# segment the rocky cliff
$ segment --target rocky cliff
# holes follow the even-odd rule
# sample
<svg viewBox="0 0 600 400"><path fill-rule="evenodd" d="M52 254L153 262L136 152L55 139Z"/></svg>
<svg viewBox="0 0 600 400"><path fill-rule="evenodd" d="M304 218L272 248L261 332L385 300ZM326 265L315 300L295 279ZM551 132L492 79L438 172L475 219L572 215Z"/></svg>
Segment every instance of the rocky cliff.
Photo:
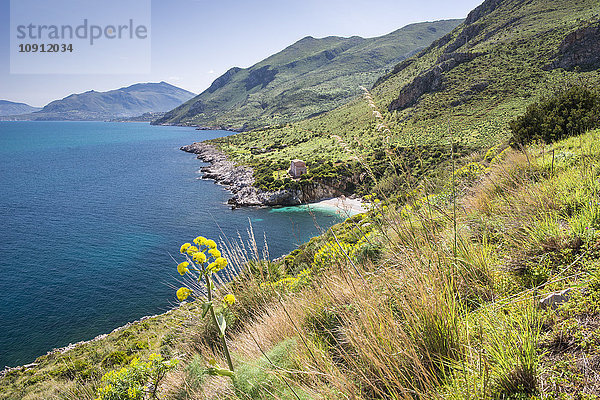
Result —
<svg viewBox="0 0 600 400"><path fill-rule="evenodd" d="M460 64L471 61L481 54L479 53L451 53L449 54L443 54L438 60L435 66L425 71L416 77L409 83L401 89L396 99L392 101L388 108L389 111L400 110L412 106L420 99L422 95L444 89L444 73L448 72Z"/></svg>
<svg viewBox="0 0 600 400"><path fill-rule="evenodd" d="M318 201L328 198L335 197L345 194L340 190L338 185L332 186L314 182L303 182L302 187L296 190L282 190L271 192L262 190L253 186L254 180L252 168L238 164L228 159L226 155L213 145L203 142L197 142L181 147L181 150L192 153L197 154L197 158L210 164L201 168L204 179L213 179L217 183L222 185L233 194L228 203L234 208L245 206L289 206Z"/></svg>
<svg viewBox="0 0 600 400"><path fill-rule="evenodd" d="M597 69L600 65L600 22L596 22L584 27L576 30L567 36L565 38L561 44L556 58L549 69L560 68L571 70L576 67L586 71Z"/></svg>

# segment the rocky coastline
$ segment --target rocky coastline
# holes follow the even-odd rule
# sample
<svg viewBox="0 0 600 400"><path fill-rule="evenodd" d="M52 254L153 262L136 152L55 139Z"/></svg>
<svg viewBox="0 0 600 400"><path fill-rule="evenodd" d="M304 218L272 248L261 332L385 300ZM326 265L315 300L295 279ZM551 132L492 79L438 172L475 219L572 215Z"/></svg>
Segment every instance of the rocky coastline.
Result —
<svg viewBox="0 0 600 400"><path fill-rule="evenodd" d="M225 154L213 145L205 142L196 142L179 148L183 151L196 154L198 159L210 164L201 168L202 179L211 179L223 186L232 193L232 197L227 202L234 208L253 206L291 206L314 202L329 198L340 196L344 194L339 189L319 184L312 184L298 190L281 190L272 192L264 191L253 186L254 180L252 168L237 164L233 161L229 160Z"/></svg>
<svg viewBox="0 0 600 400"><path fill-rule="evenodd" d="M50 356L56 354L63 354L69 351L86 344L102 340L109 336L109 335L126 329L132 326L140 323L146 320L168 315L174 312L179 307L175 307L161 314L156 314L142 317L139 319L125 324L114 329L109 333L102 334L98 335L93 338L88 340L84 340L74 343L70 343L66 346L52 349L46 353L46 356ZM14 367L4 366L4 369L0 370L0 378L2 378L12 371L23 371L37 367L39 363L34 361L34 362L27 364L16 366Z"/></svg>

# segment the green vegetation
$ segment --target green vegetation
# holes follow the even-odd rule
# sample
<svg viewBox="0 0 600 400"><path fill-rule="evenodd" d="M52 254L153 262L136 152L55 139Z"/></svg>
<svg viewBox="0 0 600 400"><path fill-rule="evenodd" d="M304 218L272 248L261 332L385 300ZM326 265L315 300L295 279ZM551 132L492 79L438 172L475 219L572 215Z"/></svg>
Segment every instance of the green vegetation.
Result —
<svg viewBox="0 0 600 400"><path fill-rule="evenodd" d="M292 180L288 174L289 166L289 162L281 161L276 162L270 161L260 162L251 162L250 164L253 168L253 175L255 179L254 185L262 190L271 191L286 189L296 190L306 188L315 183L327 183L338 187L343 186L343 190L350 195L356 191L356 187L352 181L354 176L360 169L358 163L349 164L340 162L336 163L324 160L316 161L312 161L307 164L308 169L308 173L302 175L299 180Z"/></svg>
<svg viewBox="0 0 600 400"><path fill-rule="evenodd" d="M123 400L127 399L136 400L140 400L148 398L153 399L158 399L157 390L161 381L167 373L177 365L177 360L164 360L162 356L153 353L149 357L149 361L145 362L141 361L137 358L134 358L127 367L123 367L119 370L114 370L107 373L101 378L105 386L97 390L98 400Z"/></svg>
<svg viewBox="0 0 600 400"><path fill-rule="evenodd" d="M94 340L64 351L58 351L39 357L34 366L14 369L0 378L0 399L47 399L52 398L97 399L96 390L102 387L101 378L108 372L126 367L136 358L141 360L147 358L153 353L161 354L165 359L172 359L179 355L179 351L175 347L182 330L186 327L187 314L196 308L192 305L187 305L169 313L145 319L110 333L105 337Z"/></svg>
<svg viewBox="0 0 600 400"><path fill-rule="evenodd" d="M600 69L570 69L554 68L554 61L562 57L561 49L566 37L576 32L585 32L587 27L597 24L600 7L597 1L587 0L550 2L535 0L524 3L487 1L471 13L464 23L417 55L398 64L369 91L336 109L302 121L287 123L272 122L270 127L211 141L234 160L247 165L273 164L273 172L292 159L299 158L313 165L329 161L337 165L345 163L349 171L357 172L357 162L361 165L354 181L358 193L366 193L375 186L370 169L381 184L393 187L398 183L391 181L396 174L386 175L390 154L405 148L408 160L394 160L397 165L410 164L410 159L427 158L434 167L439 163L435 153L441 154L440 163L449 158L448 145L450 138L447 132L452 132L452 140L463 153L485 150L511 137L509 122L526 111L528 106L550 96L561 88L582 81L593 87L600 81ZM582 39L595 43L597 36ZM585 54L581 54L581 62L585 61ZM267 177L269 170L261 172Z"/></svg>
<svg viewBox="0 0 600 400"><path fill-rule="evenodd" d="M357 94L359 85L370 85L392 65L426 47L433 41L454 29L462 21L456 20L412 24L384 36L366 39L356 36L346 38L333 36L320 39L307 37L247 69L233 68L214 81L211 87L193 99L169 112L154 123L180 124L246 130L301 120L342 105Z"/></svg>
<svg viewBox="0 0 600 400"><path fill-rule="evenodd" d="M526 144L539 140L549 143L571 136L578 135L592 128L600 127L600 94L597 90L583 86L573 86L527 107L525 114L510 122L510 126L513 133L511 140L512 145Z"/></svg>

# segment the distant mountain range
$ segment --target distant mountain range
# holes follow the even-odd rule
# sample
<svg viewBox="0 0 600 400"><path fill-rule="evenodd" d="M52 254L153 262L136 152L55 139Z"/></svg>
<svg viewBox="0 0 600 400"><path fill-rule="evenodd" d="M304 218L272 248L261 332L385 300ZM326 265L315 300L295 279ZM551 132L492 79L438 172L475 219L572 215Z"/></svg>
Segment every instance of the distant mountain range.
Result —
<svg viewBox="0 0 600 400"><path fill-rule="evenodd" d="M359 93L359 85L370 86L394 65L428 46L435 40L447 34L459 25L463 20L456 19L412 24L381 37L365 38L355 36L347 38L334 36L318 39L308 36L279 52L248 68L232 68L215 80L207 90L166 114L153 123L203 126L242 130L300 120L338 107Z"/></svg>
<svg viewBox="0 0 600 400"><path fill-rule="evenodd" d="M0 116L17 115L35 112L42 109L38 107L33 107L24 103L13 102L5 100L0 100Z"/></svg>
<svg viewBox="0 0 600 400"><path fill-rule="evenodd" d="M172 109L192 98L196 94L161 81L160 83L141 83L118 89L105 92L90 91L82 93L70 95L60 100L53 101L38 111L18 115L14 114L2 117L2 119L23 120L108 120L133 117L152 112L164 112Z"/></svg>

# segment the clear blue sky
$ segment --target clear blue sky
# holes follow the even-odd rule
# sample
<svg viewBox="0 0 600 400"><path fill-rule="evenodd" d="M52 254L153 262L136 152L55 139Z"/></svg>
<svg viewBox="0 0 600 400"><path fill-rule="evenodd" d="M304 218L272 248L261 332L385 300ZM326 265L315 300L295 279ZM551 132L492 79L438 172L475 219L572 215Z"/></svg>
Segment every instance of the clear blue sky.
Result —
<svg viewBox="0 0 600 400"><path fill-rule="evenodd" d="M152 43L151 73L119 75L36 75L10 74L9 52L10 0L0 0L0 49L2 60L0 67L0 99L23 102L36 106L42 106L55 99L89 90L106 91L135 83L165 81L197 93L207 88L213 80L233 66L248 67L306 36L323 37L332 35L373 37L385 34L411 23L464 17L483 0L370 0L304 0L300 1L274 0L223 0L219 1L197 0L153 0L151 33ZM39 0L49 4L53 0Z"/></svg>

